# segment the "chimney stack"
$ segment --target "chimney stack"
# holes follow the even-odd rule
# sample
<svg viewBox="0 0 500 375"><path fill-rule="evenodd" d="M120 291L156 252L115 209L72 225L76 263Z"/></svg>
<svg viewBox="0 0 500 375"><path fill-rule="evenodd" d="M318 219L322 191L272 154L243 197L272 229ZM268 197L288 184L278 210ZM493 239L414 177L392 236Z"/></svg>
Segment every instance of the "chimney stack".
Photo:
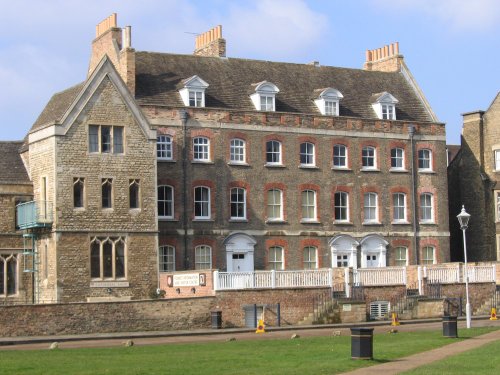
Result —
<svg viewBox="0 0 500 375"><path fill-rule="evenodd" d="M127 25L124 29L117 27L117 15L115 12L99 23L96 27L96 37L92 42L92 50L88 73L89 77L105 55L107 56L113 64L130 90L133 95L135 94L135 51L131 46L131 27Z"/></svg>
<svg viewBox="0 0 500 375"><path fill-rule="evenodd" d="M219 25L202 34L196 36L195 42L195 46L194 55L200 56L219 57L226 57L226 41L222 37L222 27L223 26Z"/></svg>
<svg viewBox="0 0 500 375"><path fill-rule="evenodd" d="M363 67L364 70L373 71L395 72L400 71L403 61L403 56L399 54L399 44L400 43L396 42L389 45L385 45L384 47L372 50L366 50L366 60Z"/></svg>

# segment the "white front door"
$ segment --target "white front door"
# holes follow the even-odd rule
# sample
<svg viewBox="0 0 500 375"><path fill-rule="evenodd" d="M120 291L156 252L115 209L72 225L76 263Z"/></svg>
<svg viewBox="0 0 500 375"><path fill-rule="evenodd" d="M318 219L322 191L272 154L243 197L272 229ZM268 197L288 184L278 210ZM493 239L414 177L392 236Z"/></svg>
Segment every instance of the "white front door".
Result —
<svg viewBox="0 0 500 375"><path fill-rule="evenodd" d="M253 269L249 269L247 268L251 268L246 265L246 259L245 259L247 254L243 253L233 253L232 256L232 268L233 272L238 272L253 271Z"/></svg>
<svg viewBox="0 0 500 375"><path fill-rule="evenodd" d="M379 263L378 262L377 255L371 254L370 255L366 255L366 267L378 267Z"/></svg>

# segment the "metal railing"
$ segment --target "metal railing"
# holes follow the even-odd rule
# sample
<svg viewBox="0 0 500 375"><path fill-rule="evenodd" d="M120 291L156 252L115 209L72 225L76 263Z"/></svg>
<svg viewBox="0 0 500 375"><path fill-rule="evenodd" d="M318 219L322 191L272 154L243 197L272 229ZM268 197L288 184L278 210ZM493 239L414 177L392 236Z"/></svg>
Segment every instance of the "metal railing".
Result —
<svg viewBox="0 0 500 375"><path fill-rule="evenodd" d="M17 227L21 229L25 229L41 227L46 227L51 225L53 220L52 210L52 206L51 202L47 201L31 201L18 204L16 208L17 215L16 222Z"/></svg>

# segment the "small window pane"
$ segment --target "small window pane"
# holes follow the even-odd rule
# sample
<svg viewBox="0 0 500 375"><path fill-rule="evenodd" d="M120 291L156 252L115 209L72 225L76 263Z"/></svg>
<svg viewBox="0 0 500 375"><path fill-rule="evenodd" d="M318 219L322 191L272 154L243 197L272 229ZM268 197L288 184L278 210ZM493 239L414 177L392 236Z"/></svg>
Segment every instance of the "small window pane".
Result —
<svg viewBox="0 0 500 375"><path fill-rule="evenodd" d="M89 152L99 152L99 126L90 125L89 128Z"/></svg>
<svg viewBox="0 0 500 375"><path fill-rule="evenodd" d="M420 207L421 221L433 222L433 205L432 198L433 198L432 194L425 193L420 195Z"/></svg>
<svg viewBox="0 0 500 375"><path fill-rule="evenodd" d="M334 211L336 221L347 221L349 220L348 213L348 194L345 192L336 192L334 197L335 213Z"/></svg>
<svg viewBox="0 0 500 375"><path fill-rule="evenodd" d="M113 245L110 241L106 241L103 245L103 277L105 278L109 278L113 277Z"/></svg>
<svg viewBox="0 0 500 375"><path fill-rule="evenodd" d="M304 190L306 191L302 191L302 219L305 220L316 220L316 192L311 190Z"/></svg>
<svg viewBox="0 0 500 375"><path fill-rule="evenodd" d="M317 248L312 246L309 246L304 248L303 259L304 268L307 269L316 269L318 268L317 263Z"/></svg>
<svg viewBox="0 0 500 375"><path fill-rule="evenodd" d="M375 222L378 220L377 211L377 194L373 193L368 193L364 195L364 221L367 222Z"/></svg>
<svg viewBox="0 0 500 375"><path fill-rule="evenodd" d="M125 277L125 257L124 244L122 241L118 241L115 245L115 277L117 278L121 278Z"/></svg>
<svg viewBox="0 0 500 375"><path fill-rule="evenodd" d="M395 193L397 194L393 194L393 220L396 221L405 221L406 219L406 198L405 194L401 193Z"/></svg>
<svg viewBox="0 0 500 375"><path fill-rule="evenodd" d="M123 128L114 126L113 129L113 151L115 154L119 154L123 153L124 148L123 145Z"/></svg>
<svg viewBox="0 0 500 375"><path fill-rule="evenodd" d="M279 246L274 246L276 247L271 247L269 250L269 267L270 269L279 270L283 270L284 268L283 257L283 253L284 249L283 248Z"/></svg>
<svg viewBox="0 0 500 375"><path fill-rule="evenodd" d="M175 248L171 246L161 246L160 249L160 271L163 272L168 272L175 271Z"/></svg>
<svg viewBox="0 0 500 375"><path fill-rule="evenodd" d="M159 186L157 190L158 190L158 216L162 217L173 218L174 207L173 192L173 187L169 186Z"/></svg>
<svg viewBox="0 0 500 375"><path fill-rule="evenodd" d="M394 252L395 254L395 265L398 266L406 266L407 264L407 248L405 247L396 247Z"/></svg>
<svg viewBox="0 0 500 375"><path fill-rule="evenodd" d="M422 149L418 151L418 168L424 170L431 170L431 151L427 149Z"/></svg>
<svg viewBox="0 0 500 375"><path fill-rule="evenodd" d="M170 160L173 158L172 153L172 138L169 136L162 135L157 137L157 158L160 159L166 160Z"/></svg>
<svg viewBox="0 0 500 375"><path fill-rule="evenodd" d="M197 161L209 161L209 140L206 138L197 137L199 138L194 138L193 143L193 159Z"/></svg>
<svg viewBox="0 0 500 375"><path fill-rule="evenodd" d="M300 145L300 164L303 165L313 165L315 164L314 159L314 144L306 142Z"/></svg>
<svg viewBox="0 0 500 375"><path fill-rule="evenodd" d="M267 214L268 220L278 220L282 218L282 191L275 189L273 189L268 191Z"/></svg>
<svg viewBox="0 0 500 375"><path fill-rule="evenodd" d="M202 246L197 246L195 249L195 269L211 269L212 265L211 264L211 249L210 247L205 245L200 245Z"/></svg>
<svg viewBox="0 0 500 375"><path fill-rule="evenodd" d="M246 218L246 211L245 204L246 206L245 197L246 193L245 189L241 188L232 188L230 192L230 202L231 218L236 219L242 219Z"/></svg>
<svg viewBox="0 0 500 375"><path fill-rule="evenodd" d="M111 151L111 127L109 126L101 126L101 152L106 153L110 153Z"/></svg>
<svg viewBox="0 0 500 375"><path fill-rule="evenodd" d="M13 256L11 256L11 257L7 259L7 278L6 282L7 288L7 295L12 295L16 294L17 288L17 257Z"/></svg>
<svg viewBox="0 0 500 375"><path fill-rule="evenodd" d="M395 149L391 149L391 168L398 169L403 169L404 165L404 150L400 148L393 148Z"/></svg>
<svg viewBox="0 0 500 375"><path fill-rule="evenodd" d="M422 249L422 264L434 264L434 249L433 247L427 246Z"/></svg>
<svg viewBox="0 0 500 375"><path fill-rule="evenodd" d="M376 165L375 160L375 148L371 147L364 147L362 150L362 167L365 168L375 168Z"/></svg>
<svg viewBox="0 0 500 375"><path fill-rule="evenodd" d="M102 182L102 208L112 208L112 179L103 179Z"/></svg>
<svg viewBox="0 0 500 375"><path fill-rule="evenodd" d="M91 277L94 278L99 278L100 276L100 246L99 242L95 241L91 243Z"/></svg>
<svg viewBox="0 0 500 375"><path fill-rule="evenodd" d="M205 187L196 187L195 190L194 209L195 207L195 218L210 218L210 213L209 209L210 207L210 193L209 188Z"/></svg>
<svg viewBox="0 0 500 375"><path fill-rule="evenodd" d="M230 143L230 160L231 162L240 163L244 163L245 161L245 141L244 141L240 139L232 139Z"/></svg>
<svg viewBox="0 0 500 375"><path fill-rule="evenodd" d="M139 208L139 180L130 180L129 183L129 203L130 209L135 209Z"/></svg>
<svg viewBox="0 0 500 375"><path fill-rule="evenodd" d="M266 144L266 162L270 164L280 164L281 162L281 143L277 141L268 141Z"/></svg>
<svg viewBox="0 0 500 375"><path fill-rule="evenodd" d="M80 208L84 207L84 179L82 178L74 178L73 188L74 208Z"/></svg>

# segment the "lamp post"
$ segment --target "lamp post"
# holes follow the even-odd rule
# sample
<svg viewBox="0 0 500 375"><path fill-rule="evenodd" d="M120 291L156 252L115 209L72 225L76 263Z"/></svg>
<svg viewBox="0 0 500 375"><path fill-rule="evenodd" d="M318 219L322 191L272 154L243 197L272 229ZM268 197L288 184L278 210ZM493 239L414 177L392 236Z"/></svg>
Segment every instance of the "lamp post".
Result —
<svg viewBox="0 0 500 375"><path fill-rule="evenodd" d="M466 295L466 322L467 328L471 328L471 312L469 300L468 277L467 258L466 241L466 237L465 232L468 227L468 223L471 215L466 212L463 205L461 211L457 216L458 220L459 220L460 226L463 232L464 259L465 267L465 273Z"/></svg>

